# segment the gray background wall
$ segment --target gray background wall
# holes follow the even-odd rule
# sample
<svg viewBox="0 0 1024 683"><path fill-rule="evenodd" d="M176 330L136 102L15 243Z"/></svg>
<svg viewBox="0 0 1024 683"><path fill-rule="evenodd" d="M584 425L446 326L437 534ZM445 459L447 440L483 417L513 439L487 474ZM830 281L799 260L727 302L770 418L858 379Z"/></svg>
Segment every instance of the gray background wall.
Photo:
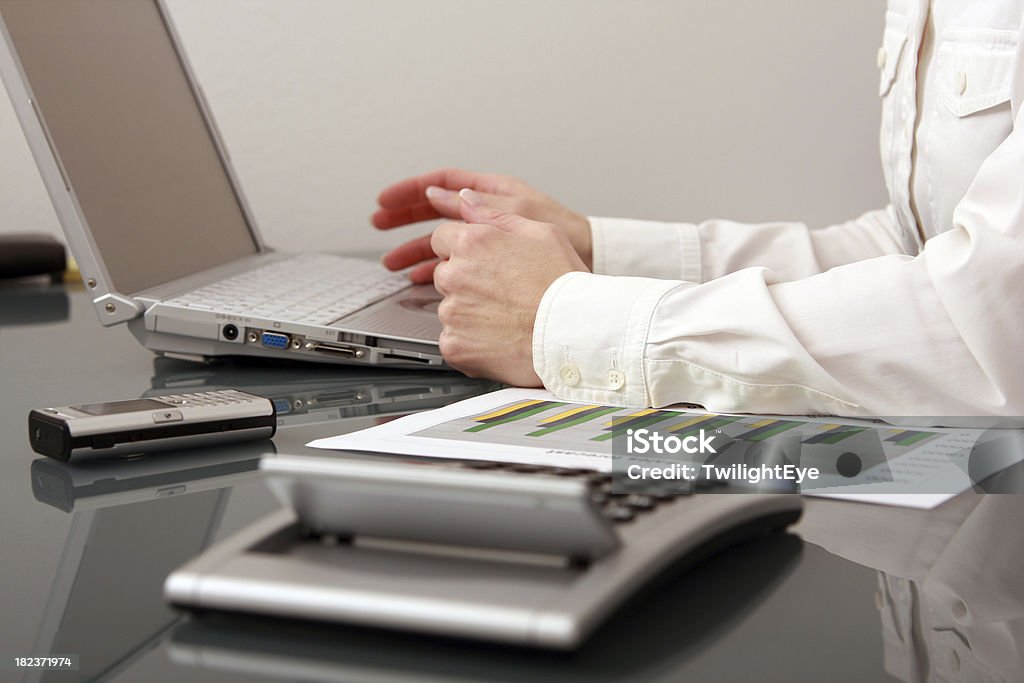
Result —
<svg viewBox="0 0 1024 683"><path fill-rule="evenodd" d="M516 174L580 211L591 213L686 221L722 215L743 220L800 219L819 226L885 203L877 150L878 103L875 55L881 36L884 2L801 0L512 0L167 0L268 242L274 246L363 252L381 249L415 233L379 234L367 226L377 192L388 182L444 164ZM0 232L60 230L7 98L0 96Z"/></svg>

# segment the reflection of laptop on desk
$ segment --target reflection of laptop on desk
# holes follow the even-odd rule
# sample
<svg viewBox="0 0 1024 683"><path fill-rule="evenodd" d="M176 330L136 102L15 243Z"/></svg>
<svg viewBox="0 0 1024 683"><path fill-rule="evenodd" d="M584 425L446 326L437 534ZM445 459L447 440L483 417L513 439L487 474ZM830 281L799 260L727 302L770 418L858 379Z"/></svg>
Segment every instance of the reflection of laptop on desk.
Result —
<svg viewBox="0 0 1024 683"><path fill-rule="evenodd" d="M189 363L167 358L156 358L154 362L155 373L151 380L152 389L146 392L145 396L236 388L267 398L274 403L280 429L335 422L352 418L396 416L439 407L495 389L498 385L489 381L469 378L458 373L348 368L336 368L329 372L310 366L287 367L277 366L258 367L250 363L224 363L213 366Z"/></svg>
<svg viewBox="0 0 1024 683"><path fill-rule="evenodd" d="M32 669L23 680L27 683L74 680L84 682L112 680L165 637L180 617L161 605L158 588L169 570L208 546L217 530L234 480L221 476L218 486L187 495L163 495L159 488L145 481L133 492L127 484L119 495L95 495L84 491L86 506L75 505L76 491L67 490L67 503L56 506L75 510L32 651L36 653L79 653L79 670L72 675L64 671ZM57 464L43 467L67 471L69 484L79 468ZM41 497L36 478L40 473L33 467L33 485L38 498L53 506L57 501ZM121 503L134 498L132 505Z"/></svg>
<svg viewBox="0 0 1024 683"><path fill-rule="evenodd" d="M254 478L261 457L273 456L273 442L265 441L177 452L139 459L99 459L78 463L61 463L45 457L32 462L32 492L38 501L72 514L70 527L32 651L38 653L78 653L78 672L31 670L23 683L76 680L84 682L113 680L164 638L179 618L159 600L159 587L168 571L202 550L214 539L233 488Z"/></svg>
<svg viewBox="0 0 1024 683"><path fill-rule="evenodd" d="M281 254L264 246L203 96L161 1L87 0L47 3L0 0L0 72L98 314L105 326L126 322L133 333L150 350L196 358L223 355L256 355L317 361L393 365L440 366L436 291L430 286L411 287L408 280L371 262L323 254Z"/></svg>

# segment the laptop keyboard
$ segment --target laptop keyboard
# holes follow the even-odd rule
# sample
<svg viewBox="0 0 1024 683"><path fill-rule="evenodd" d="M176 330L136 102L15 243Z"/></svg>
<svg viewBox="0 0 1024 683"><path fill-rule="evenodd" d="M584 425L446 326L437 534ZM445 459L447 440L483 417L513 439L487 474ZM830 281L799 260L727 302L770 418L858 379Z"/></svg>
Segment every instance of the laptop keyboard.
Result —
<svg viewBox="0 0 1024 683"><path fill-rule="evenodd" d="M325 325L410 286L408 278L403 274L390 272L374 262L331 255L310 253L301 254L254 269L170 299L165 303L201 310L210 310L312 325Z"/></svg>

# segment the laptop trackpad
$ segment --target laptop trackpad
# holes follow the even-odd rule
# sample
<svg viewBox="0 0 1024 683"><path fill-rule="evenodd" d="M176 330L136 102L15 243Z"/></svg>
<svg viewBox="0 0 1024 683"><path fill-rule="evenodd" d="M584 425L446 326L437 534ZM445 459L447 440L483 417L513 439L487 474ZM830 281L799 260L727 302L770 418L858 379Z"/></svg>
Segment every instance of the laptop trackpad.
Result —
<svg viewBox="0 0 1024 683"><path fill-rule="evenodd" d="M437 316L437 308L442 298L432 285L417 285L402 291L331 323L330 327L356 332L362 332L382 337L406 339L436 344L441 331L441 326Z"/></svg>

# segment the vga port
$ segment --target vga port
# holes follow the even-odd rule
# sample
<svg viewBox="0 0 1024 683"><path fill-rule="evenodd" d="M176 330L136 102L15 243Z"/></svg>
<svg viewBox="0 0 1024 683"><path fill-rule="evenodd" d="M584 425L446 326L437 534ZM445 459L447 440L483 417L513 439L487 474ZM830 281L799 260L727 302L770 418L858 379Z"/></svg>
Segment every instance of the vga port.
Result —
<svg viewBox="0 0 1024 683"><path fill-rule="evenodd" d="M263 346L278 349L284 349L288 348L290 341L290 337L285 334L269 332L263 332L261 336L261 342Z"/></svg>

